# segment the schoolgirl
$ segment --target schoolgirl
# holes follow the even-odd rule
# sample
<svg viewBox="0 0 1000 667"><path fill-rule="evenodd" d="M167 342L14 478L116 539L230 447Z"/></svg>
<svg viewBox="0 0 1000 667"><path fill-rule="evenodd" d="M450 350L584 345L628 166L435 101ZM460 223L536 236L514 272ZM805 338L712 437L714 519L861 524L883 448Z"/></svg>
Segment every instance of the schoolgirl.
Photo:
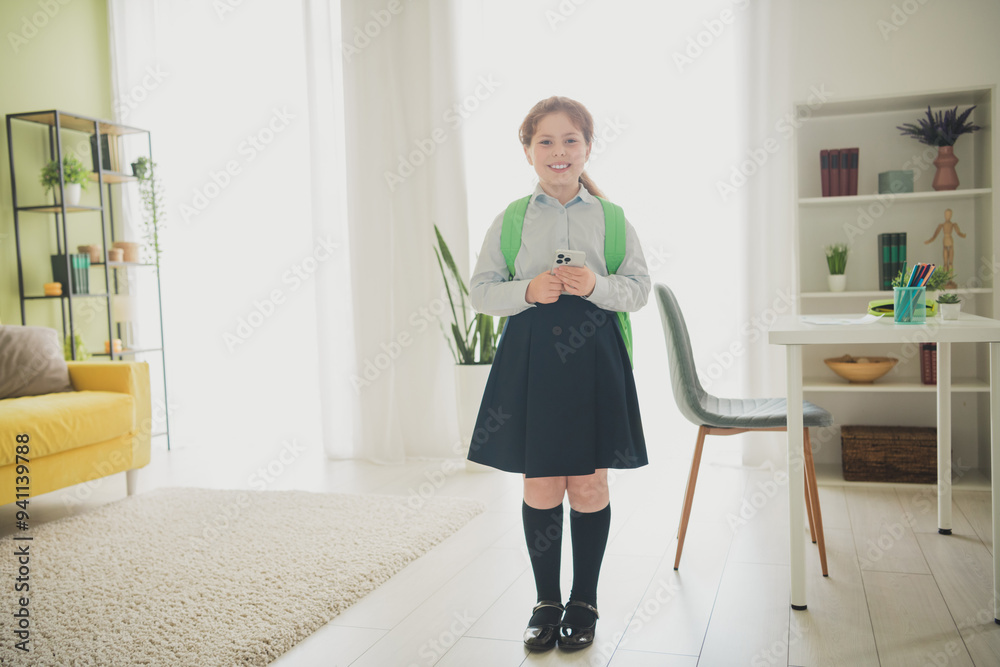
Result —
<svg viewBox="0 0 1000 667"><path fill-rule="evenodd" d="M524 643L530 649L581 648L593 643L597 619L597 584L611 524L607 468L635 468L648 463L631 363L630 332L617 313L638 311L646 303L651 284L638 238L630 223L618 221L625 247L619 266L609 276L606 237L610 206L584 171L593 144L594 122L584 105L564 97L550 97L533 106L519 129L520 140L539 181L527 204L499 214L487 233L471 281L470 298L475 311L508 318L490 371L468 459L499 469L524 475L522 514L526 542L536 585L537 601L524 634ZM565 495L569 497L573 571L572 589L565 606L559 584ZM585 266L559 266L552 271L556 249L584 250Z"/></svg>

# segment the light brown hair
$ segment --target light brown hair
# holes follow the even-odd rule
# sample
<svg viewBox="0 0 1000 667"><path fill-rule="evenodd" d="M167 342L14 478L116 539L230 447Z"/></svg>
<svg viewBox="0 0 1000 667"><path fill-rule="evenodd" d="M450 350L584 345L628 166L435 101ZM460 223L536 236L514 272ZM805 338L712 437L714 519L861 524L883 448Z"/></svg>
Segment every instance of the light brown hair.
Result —
<svg viewBox="0 0 1000 667"><path fill-rule="evenodd" d="M539 102L533 106L524 120L519 130L519 138L525 148L530 148L538 124L543 117L553 113L564 112L583 135L585 143L589 145L593 144L594 128L593 115L580 103L567 97L553 96ZM591 194L607 199L604 194L584 171L580 176L579 181Z"/></svg>

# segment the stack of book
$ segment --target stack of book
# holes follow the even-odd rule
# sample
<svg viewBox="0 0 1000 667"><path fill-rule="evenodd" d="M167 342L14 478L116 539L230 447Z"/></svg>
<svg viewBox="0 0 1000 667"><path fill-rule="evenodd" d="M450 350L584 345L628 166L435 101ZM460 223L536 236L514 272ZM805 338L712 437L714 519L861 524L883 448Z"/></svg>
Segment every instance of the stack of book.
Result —
<svg viewBox="0 0 1000 667"><path fill-rule="evenodd" d="M907 233L884 233L878 235L878 264L879 290L891 290L893 280L906 264L907 258L906 247Z"/></svg>
<svg viewBox="0 0 1000 667"><path fill-rule="evenodd" d="M820 150L822 197L858 195L858 176L859 148L844 148L841 149Z"/></svg>
<svg viewBox="0 0 1000 667"><path fill-rule="evenodd" d="M100 166L103 167L103 171L108 171L124 173L122 167L122 161L120 155L120 143L121 138L117 135L101 134L100 139L101 162ZM93 171L99 171L98 158L97 139L96 135L91 135L90 139L92 152Z"/></svg>
<svg viewBox="0 0 1000 667"><path fill-rule="evenodd" d="M66 255L51 255L51 264L54 282L61 284L61 294L89 294L89 282L90 258L89 254L69 254L71 275L67 276L66 271Z"/></svg>

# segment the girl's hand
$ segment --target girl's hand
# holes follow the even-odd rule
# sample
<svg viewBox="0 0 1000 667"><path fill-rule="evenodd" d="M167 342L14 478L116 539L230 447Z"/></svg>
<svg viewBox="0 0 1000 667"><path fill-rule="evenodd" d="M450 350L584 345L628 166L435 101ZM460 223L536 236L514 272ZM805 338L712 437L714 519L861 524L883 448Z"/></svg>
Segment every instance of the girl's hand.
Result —
<svg viewBox="0 0 1000 667"><path fill-rule="evenodd" d="M596 276L587 266L579 267L560 266L555 269L556 277L562 281L565 291L578 296L590 296L595 288L596 282Z"/></svg>
<svg viewBox="0 0 1000 667"><path fill-rule="evenodd" d="M552 275L547 271L538 275L531 280L525 294L525 299L527 303L554 303L559 297L564 288L563 282L557 277Z"/></svg>

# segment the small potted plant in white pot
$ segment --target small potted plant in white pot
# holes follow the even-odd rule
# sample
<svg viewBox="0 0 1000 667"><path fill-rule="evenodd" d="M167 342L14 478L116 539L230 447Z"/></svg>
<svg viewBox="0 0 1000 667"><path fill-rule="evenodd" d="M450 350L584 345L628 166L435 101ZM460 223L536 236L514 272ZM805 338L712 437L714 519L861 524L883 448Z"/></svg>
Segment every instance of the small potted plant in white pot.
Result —
<svg viewBox="0 0 1000 667"><path fill-rule="evenodd" d="M936 300L938 304L941 318L945 320L958 320L961 309L961 299L957 294L951 293L941 293Z"/></svg>
<svg viewBox="0 0 1000 667"><path fill-rule="evenodd" d="M65 204L69 206L75 206L79 204L81 196L81 190L86 188L89 182L89 173L81 162L74 155L66 155L63 159L63 176ZM58 160L52 160L42 170L40 180L46 191L56 189L60 186L59 165Z"/></svg>
<svg viewBox="0 0 1000 667"><path fill-rule="evenodd" d="M846 266L848 254L848 248L846 244L835 244L826 246L825 251L829 271L828 280L828 287L831 292L841 292L845 290L846 286Z"/></svg>

